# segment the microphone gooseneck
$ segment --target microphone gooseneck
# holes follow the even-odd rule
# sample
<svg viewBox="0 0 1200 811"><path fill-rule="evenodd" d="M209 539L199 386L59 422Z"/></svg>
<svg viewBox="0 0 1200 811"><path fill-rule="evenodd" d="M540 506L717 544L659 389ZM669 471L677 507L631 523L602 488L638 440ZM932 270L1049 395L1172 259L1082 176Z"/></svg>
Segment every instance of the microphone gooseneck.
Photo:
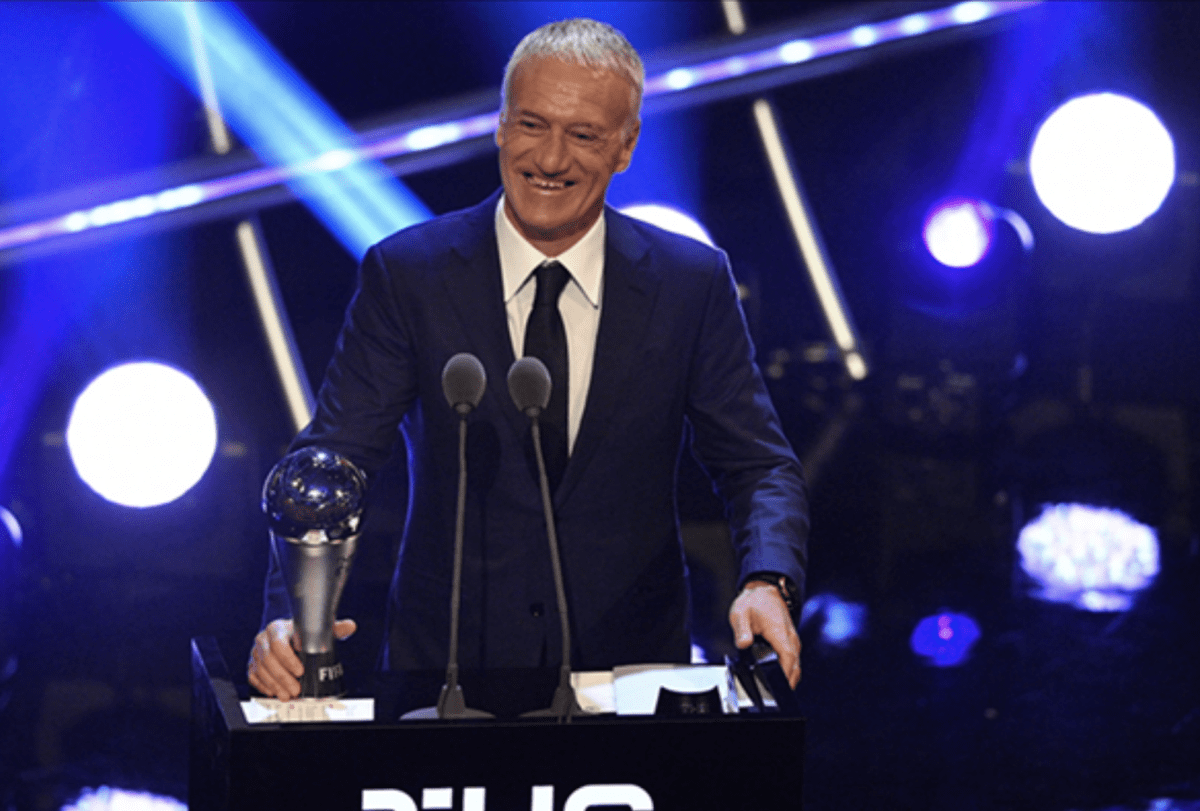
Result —
<svg viewBox="0 0 1200 811"><path fill-rule="evenodd" d="M467 417L480 401L486 388L486 376L481 362L471 353L460 353L453 356L444 367L442 376L443 390L448 403L459 414L458 481L450 606L450 634L446 679L435 707L423 708L406 713L402 718L408 720L422 720L456 718L486 718L495 717L488 713L467 707L459 680L458 652L461 599L466 497L468 483L466 449L468 428Z"/></svg>
<svg viewBox="0 0 1200 811"><path fill-rule="evenodd" d="M530 417L532 439L536 460L559 616L562 643L562 661L560 669L560 680L549 708L524 714L525 717L555 717L560 722L569 722L574 715L582 714L571 681L571 641L569 615L551 495L540 433L539 416L549 403L552 386L549 373L544 364L535 357L527 356L516 361L510 368L507 379L511 396L519 409Z"/></svg>
<svg viewBox="0 0 1200 811"><path fill-rule="evenodd" d="M444 367L442 375L443 392L450 406L461 415L466 415L478 406L486 388L486 375L483 365L474 354L464 352L452 356Z"/></svg>

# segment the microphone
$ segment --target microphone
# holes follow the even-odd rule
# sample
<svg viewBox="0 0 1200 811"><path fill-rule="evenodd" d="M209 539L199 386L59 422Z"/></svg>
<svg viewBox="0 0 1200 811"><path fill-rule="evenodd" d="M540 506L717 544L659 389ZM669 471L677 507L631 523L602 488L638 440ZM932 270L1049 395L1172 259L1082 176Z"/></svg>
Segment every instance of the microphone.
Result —
<svg viewBox="0 0 1200 811"><path fill-rule="evenodd" d="M530 417L532 438L539 476L539 483L548 538L562 638L563 655L560 670L560 680L549 708L525 713L521 717L556 717L560 722L569 722L572 716L585 714L578 703L574 689L571 684L571 645L570 626L564 580L562 574L555 520L544 458L540 440L539 416L549 403L552 387L550 375L545 365L535 357L528 356L517 360L510 368L507 379L510 394L518 409Z"/></svg>
<svg viewBox="0 0 1200 811"><path fill-rule="evenodd" d="M552 387L549 371L542 361L532 355L516 360L510 369L507 378L510 395L520 411L535 420L549 404Z"/></svg>
<svg viewBox="0 0 1200 811"><path fill-rule="evenodd" d="M446 679L435 707L427 707L405 713L402 718L406 720L422 720L454 718L494 718L492 714L467 707L462 689L458 682L459 669L458 660L459 625L461 601L467 470L466 456L467 416L479 403L486 388L486 374L481 362L472 353L457 353L444 366L442 377L443 391L448 403L459 415L459 468L450 613L449 649Z"/></svg>
<svg viewBox="0 0 1200 811"><path fill-rule="evenodd" d="M454 355L445 365L442 376L443 391L450 406L458 413L463 416L470 413L479 403L486 388L486 373L480 361L473 354L464 352Z"/></svg>

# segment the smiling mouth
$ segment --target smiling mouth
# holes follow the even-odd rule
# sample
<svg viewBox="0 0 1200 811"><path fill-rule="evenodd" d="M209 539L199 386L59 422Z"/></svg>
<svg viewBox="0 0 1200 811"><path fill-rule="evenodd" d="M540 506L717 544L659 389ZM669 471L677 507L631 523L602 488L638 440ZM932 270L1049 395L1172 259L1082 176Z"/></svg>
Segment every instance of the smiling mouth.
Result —
<svg viewBox="0 0 1200 811"><path fill-rule="evenodd" d="M554 191L566 189L576 184L574 181L565 181L551 180L535 176L527 172L523 173L524 177L530 185L539 190Z"/></svg>

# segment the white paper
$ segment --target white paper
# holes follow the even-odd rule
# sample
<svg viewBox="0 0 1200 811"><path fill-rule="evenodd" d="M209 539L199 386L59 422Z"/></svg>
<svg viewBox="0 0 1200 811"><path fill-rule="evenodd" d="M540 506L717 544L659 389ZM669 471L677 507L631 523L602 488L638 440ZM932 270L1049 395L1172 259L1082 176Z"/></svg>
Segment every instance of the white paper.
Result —
<svg viewBox="0 0 1200 811"><path fill-rule="evenodd" d="M613 672L613 690L617 715L653 715L657 704L660 688L682 693L704 693L714 688L718 690L725 712L737 712L738 697L735 692L731 699L728 669L722 665L647 664L616 667Z"/></svg>
<svg viewBox="0 0 1200 811"><path fill-rule="evenodd" d="M616 713L616 708L613 689L613 675L612 671L571 672L571 682L576 692L577 700L582 709L590 713Z"/></svg>
<svg viewBox="0 0 1200 811"><path fill-rule="evenodd" d="M304 698L283 702L277 699L257 697L240 703L247 722L251 724L264 723L362 722L374 720L374 698Z"/></svg>

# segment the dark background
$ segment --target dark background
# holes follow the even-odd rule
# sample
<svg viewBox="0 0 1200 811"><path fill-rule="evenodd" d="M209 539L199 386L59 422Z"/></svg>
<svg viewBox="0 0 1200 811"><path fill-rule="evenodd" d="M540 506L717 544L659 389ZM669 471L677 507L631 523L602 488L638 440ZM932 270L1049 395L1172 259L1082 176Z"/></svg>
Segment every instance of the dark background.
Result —
<svg viewBox="0 0 1200 811"><path fill-rule="evenodd" d="M871 376L855 383L823 356L829 339L755 133L748 95L647 116L633 167L611 187L614 204L658 200L691 211L730 254L775 404L810 477L813 527L808 595L832 595L865 607L862 635L841 646L822 639L821 613L803 626L805 676L799 693L809 720L806 808L1010 809L1193 808L1200 802L1200 570L1193 438L1200 392L1197 304L1198 11L1189 3L1046 3L976 32L842 63L824 74L768 91L870 360ZM82 788L104 784L185 796L190 636L215 635L236 671L258 626L267 534L257 504L260 483L293 434L233 242L232 218L8 261L0 270L0 502L22 522L23 543L0 554L0 807L59 808ZM101 4L0 4L0 205L84 191L130 173L160 170L209 151L202 111L186 88L122 17ZM582 14L613 22L648 59L727 37L719 3L246 3L236 5L344 120L361 128L423 105L497 88L507 55L524 32L547 20ZM137 358L163 359L193 373L217 406L221 445L209 473L177 503L141 511L110 506L78 480L63 443L67 412L83 385L110 364ZM1174 137L1179 175L1162 208L1134 231L1101 237L1060 225L1035 198L1025 165L1034 128L1061 101L1096 89L1128 93L1154 108ZM1159 532L1162 573L1128 612L1095 614L1031 599L1016 560L1015 533L1049 501L1089 501L1120 507ZM257 212L310 381L319 383L354 283L356 260L300 202L283 203ZM919 226L933 201L951 194L977 195L1019 212L1036 236L1030 255L1002 244L967 295L952 299L920 245ZM684 460L679 501L695 578L697 639L717 658L730 648L723 616L733 586L718 505L694 463ZM393 466L374 491L368 529L343 607L362 629L344 650L351 674L373 666L395 530L403 519L404 469ZM750 29L840 30L931 4L746 3ZM493 152L401 178L436 214L476 203L500 184ZM935 669L908 648L917 621L942 610L971 614L983 632L966 664Z"/></svg>

